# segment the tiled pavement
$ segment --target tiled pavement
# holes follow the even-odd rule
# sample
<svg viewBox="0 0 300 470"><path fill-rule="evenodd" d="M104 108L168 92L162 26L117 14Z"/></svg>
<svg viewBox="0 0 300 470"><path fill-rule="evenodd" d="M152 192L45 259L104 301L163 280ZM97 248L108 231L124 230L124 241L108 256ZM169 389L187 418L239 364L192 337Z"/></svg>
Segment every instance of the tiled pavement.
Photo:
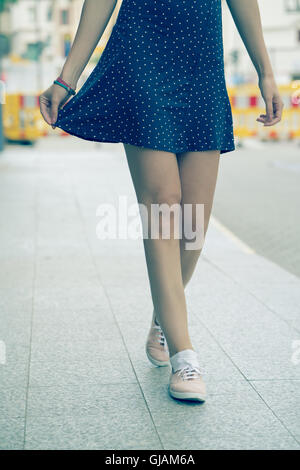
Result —
<svg viewBox="0 0 300 470"><path fill-rule="evenodd" d="M274 264L259 256L237 241L212 218L202 257L186 291L193 342L207 371L208 399L204 405L175 402L167 394L169 368L157 369L149 364L144 352L144 345L152 310L152 305L143 250L142 240L99 240L96 236L96 207L103 202L118 204L118 195L128 195L130 202L136 202L122 145L101 145L70 139L66 140L52 138L33 149L29 147L9 148L0 157L0 339L6 344L6 364L0 365L0 449L300 449L300 351L300 280Z"/></svg>

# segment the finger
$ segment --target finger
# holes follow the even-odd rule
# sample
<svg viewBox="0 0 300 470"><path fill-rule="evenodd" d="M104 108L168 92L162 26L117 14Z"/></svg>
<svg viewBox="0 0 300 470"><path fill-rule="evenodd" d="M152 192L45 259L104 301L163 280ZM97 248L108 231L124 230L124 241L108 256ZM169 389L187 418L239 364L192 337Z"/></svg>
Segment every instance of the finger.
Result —
<svg viewBox="0 0 300 470"><path fill-rule="evenodd" d="M270 121L266 122L265 122L264 126L268 127L272 126L278 122L278 119L281 120L278 118L275 118Z"/></svg>
<svg viewBox="0 0 300 470"><path fill-rule="evenodd" d="M40 111L44 119L47 123L47 124L51 125L51 119L49 105L42 101L40 103Z"/></svg>
<svg viewBox="0 0 300 470"><path fill-rule="evenodd" d="M275 116L276 118L280 117L281 119L283 109L284 107L284 105L281 101L280 103L276 103L275 106Z"/></svg>
<svg viewBox="0 0 300 470"><path fill-rule="evenodd" d="M263 114L258 118L257 117L257 121L264 123L264 125L268 126L273 125L274 125L276 117L274 115L273 118L270 120L269 120L267 115Z"/></svg>
<svg viewBox="0 0 300 470"><path fill-rule="evenodd" d="M264 123L267 122L267 116L265 114L261 114L257 119L257 121Z"/></svg>
<svg viewBox="0 0 300 470"><path fill-rule="evenodd" d="M272 125L274 125L281 121L281 117L277 117L274 121Z"/></svg>
<svg viewBox="0 0 300 470"><path fill-rule="evenodd" d="M270 126L268 127L273 126L276 124L281 121L281 117L277 117L279 118L275 118L270 122L266 123L265 126Z"/></svg>
<svg viewBox="0 0 300 470"><path fill-rule="evenodd" d="M58 113L58 109L59 103L57 101L53 101L52 103L51 110L51 124L54 125L57 120Z"/></svg>
<svg viewBox="0 0 300 470"><path fill-rule="evenodd" d="M275 119L277 119L281 120L282 116L282 109L278 109L277 111L276 109L275 115Z"/></svg>
<svg viewBox="0 0 300 470"><path fill-rule="evenodd" d="M271 126L275 124L281 120L281 118L280 117L276 118L274 118L270 121L268 121L266 116L262 117L260 117L255 120L264 124L264 126Z"/></svg>
<svg viewBox="0 0 300 470"><path fill-rule="evenodd" d="M272 126L276 124L281 120L283 107L283 103L278 96L276 96L273 101L273 110L274 114L272 120L265 123L265 125Z"/></svg>
<svg viewBox="0 0 300 470"><path fill-rule="evenodd" d="M264 120L265 122L267 119L267 115L263 114L262 114L258 117Z"/></svg>
<svg viewBox="0 0 300 470"><path fill-rule="evenodd" d="M273 103L272 98L270 98L266 100L266 109L267 121L270 122L272 121L274 117L273 114Z"/></svg>
<svg viewBox="0 0 300 470"><path fill-rule="evenodd" d="M264 124L264 126L273 126L275 119L274 117L273 119L270 120L272 121L266 121Z"/></svg>

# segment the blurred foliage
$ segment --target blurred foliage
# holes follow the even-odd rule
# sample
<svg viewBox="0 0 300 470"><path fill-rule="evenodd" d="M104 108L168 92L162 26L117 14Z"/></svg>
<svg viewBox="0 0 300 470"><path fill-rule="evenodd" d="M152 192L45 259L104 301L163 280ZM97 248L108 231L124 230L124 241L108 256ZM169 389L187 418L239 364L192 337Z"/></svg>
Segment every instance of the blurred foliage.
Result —
<svg viewBox="0 0 300 470"><path fill-rule="evenodd" d="M0 13L2 12L9 3L15 3L19 0L0 0Z"/></svg>

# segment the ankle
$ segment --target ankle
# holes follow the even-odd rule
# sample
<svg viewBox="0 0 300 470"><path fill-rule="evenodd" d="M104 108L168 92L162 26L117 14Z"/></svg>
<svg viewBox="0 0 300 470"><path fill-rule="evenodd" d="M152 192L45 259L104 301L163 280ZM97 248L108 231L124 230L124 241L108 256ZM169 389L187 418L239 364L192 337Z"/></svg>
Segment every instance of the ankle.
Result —
<svg viewBox="0 0 300 470"><path fill-rule="evenodd" d="M193 351L195 352L193 347L190 342L189 344L188 344L184 347L179 348L175 348L169 347L170 355L170 357L175 356L175 355L184 351Z"/></svg>
<svg viewBox="0 0 300 470"><path fill-rule="evenodd" d="M199 367L198 355L197 354L193 349L184 349L174 354L170 354L170 361L174 372L188 365L190 365L194 367Z"/></svg>
<svg viewBox="0 0 300 470"><path fill-rule="evenodd" d="M156 316L155 309L153 309L153 311L152 320L155 325L159 326L159 323Z"/></svg>

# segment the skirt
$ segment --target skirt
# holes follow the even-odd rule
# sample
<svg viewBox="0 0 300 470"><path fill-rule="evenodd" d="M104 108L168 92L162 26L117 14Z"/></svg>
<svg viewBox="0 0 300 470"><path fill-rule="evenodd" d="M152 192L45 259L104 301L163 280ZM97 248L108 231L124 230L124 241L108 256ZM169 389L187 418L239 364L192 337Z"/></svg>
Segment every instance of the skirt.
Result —
<svg viewBox="0 0 300 470"><path fill-rule="evenodd" d="M226 86L224 68L221 0L123 0L114 26L105 48L97 64L76 95L69 100L58 112L58 118L55 125L70 134L89 141L123 143L175 153L191 151L220 150L221 154L235 150L232 113L231 106Z"/></svg>

